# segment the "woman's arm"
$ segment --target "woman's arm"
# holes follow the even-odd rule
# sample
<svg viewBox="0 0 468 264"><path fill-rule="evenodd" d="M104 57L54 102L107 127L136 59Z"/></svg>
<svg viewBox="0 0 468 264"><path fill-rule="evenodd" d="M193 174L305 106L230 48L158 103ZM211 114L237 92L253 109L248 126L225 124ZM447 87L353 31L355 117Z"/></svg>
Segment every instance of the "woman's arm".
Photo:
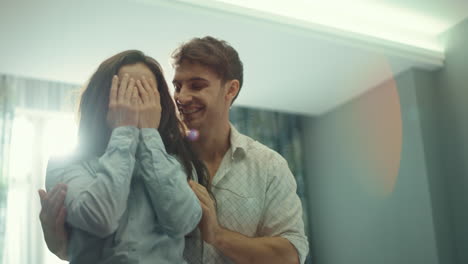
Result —
<svg viewBox="0 0 468 264"><path fill-rule="evenodd" d="M200 203L188 184L187 180L187 176L181 164L173 157L167 153L159 133L156 129L144 128L141 131L141 136L137 156L141 164L143 180L148 191L152 206L158 218L159 222L169 236L184 236L194 230L200 221L202 214Z"/></svg>
<svg viewBox="0 0 468 264"><path fill-rule="evenodd" d="M76 163L53 160L49 161L47 170L46 183L47 190L61 182L68 185L68 192L65 199L65 206L67 210L67 221L73 226L89 232L99 237L104 237L114 232L118 225L119 220L126 208L127 200L130 189L130 184L135 162L135 156L139 132L137 127L139 120L138 92L136 88L134 79L125 74L120 83L118 76L114 76L111 83L107 117L106 121L112 132L105 154L96 161Z"/></svg>
<svg viewBox="0 0 468 264"><path fill-rule="evenodd" d="M160 96L155 81L152 79L147 80L143 75L142 78L136 82L140 96L139 121L139 126L141 134L139 149L137 153L137 159L141 162L142 176L153 208L159 222L169 236L176 236L181 237L189 233L195 229L201 218L201 207L196 196L190 188L187 182L187 177L180 163L173 157L169 155L166 151L158 130L161 118L161 111Z"/></svg>
<svg viewBox="0 0 468 264"><path fill-rule="evenodd" d="M113 130L110 141L105 154L101 157L91 166L87 163L80 163L70 164L66 161L53 160L49 161L46 178L46 187L48 191L57 184L62 183L66 184L68 188L65 200L65 207L67 210L67 222L73 226L89 232L99 237L104 237L112 233L116 230L120 218L126 209L127 201L130 188L130 184L135 162L135 155L138 139L138 129L135 127L119 127Z"/></svg>

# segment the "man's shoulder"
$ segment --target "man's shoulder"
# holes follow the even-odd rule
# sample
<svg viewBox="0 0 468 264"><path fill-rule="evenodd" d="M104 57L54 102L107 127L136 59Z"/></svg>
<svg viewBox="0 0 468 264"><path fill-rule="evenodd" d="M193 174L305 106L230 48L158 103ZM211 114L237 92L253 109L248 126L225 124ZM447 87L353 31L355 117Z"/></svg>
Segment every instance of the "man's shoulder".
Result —
<svg viewBox="0 0 468 264"><path fill-rule="evenodd" d="M243 137L246 142L246 148L245 146L246 156L250 159L251 159L263 162L269 161L272 162L277 162L284 161L284 158L276 151L262 143L247 136L242 134Z"/></svg>

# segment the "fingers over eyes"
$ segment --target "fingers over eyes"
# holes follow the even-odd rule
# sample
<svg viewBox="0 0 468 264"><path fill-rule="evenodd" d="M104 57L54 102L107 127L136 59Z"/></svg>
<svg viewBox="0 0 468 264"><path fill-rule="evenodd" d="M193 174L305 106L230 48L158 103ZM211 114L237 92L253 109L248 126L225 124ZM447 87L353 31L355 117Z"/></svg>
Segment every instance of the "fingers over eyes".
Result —
<svg viewBox="0 0 468 264"><path fill-rule="evenodd" d="M149 101L153 103L156 101L155 94L155 88L153 88L148 80L143 76L142 79L142 83L145 90L148 94L149 97Z"/></svg>
<svg viewBox="0 0 468 264"><path fill-rule="evenodd" d="M138 80L137 82L137 86L139 90L140 96L141 94L142 103L144 103L145 104L150 102L150 98L148 93L143 84L141 80Z"/></svg>
<svg viewBox="0 0 468 264"><path fill-rule="evenodd" d="M119 80L117 75L114 75L112 79L111 90L110 89L109 105L115 105L117 102L118 82Z"/></svg>
<svg viewBox="0 0 468 264"><path fill-rule="evenodd" d="M117 97L117 101L120 103L123 103L125 99L126 92L129 79L129 75L127 74L125 74L120 83L120 85L118 89Z"/></svg>
<svg viewBox="0 0 468 264"><path fill-rule="evenodd" d="M135 80L132 78L131 78L127 86L126 92L125 95L125 102L130 102L131 99L133 95L135 88Z"/></svg>
<svg viewBox="0 0 468 264"><path fill-rule="evenodd" d="M131 101L130 99L132 105L138 105L139 103L139 99L140 99L138 94L138 90L137 87L134 87L133 92L131 97Z"/></svg>

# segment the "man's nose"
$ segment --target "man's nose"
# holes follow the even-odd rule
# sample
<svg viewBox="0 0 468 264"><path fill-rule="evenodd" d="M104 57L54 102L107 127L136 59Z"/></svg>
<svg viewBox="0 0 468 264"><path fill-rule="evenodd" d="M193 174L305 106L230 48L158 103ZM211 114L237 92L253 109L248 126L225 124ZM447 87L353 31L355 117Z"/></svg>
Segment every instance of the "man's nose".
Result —
<svg viewBox="0 0 468 264"><path fill-rule="evenodd" d="M181 89L176 95L175 98L178 105L186 105L190 103L192 99L192 95L185 89Z"/></svg>

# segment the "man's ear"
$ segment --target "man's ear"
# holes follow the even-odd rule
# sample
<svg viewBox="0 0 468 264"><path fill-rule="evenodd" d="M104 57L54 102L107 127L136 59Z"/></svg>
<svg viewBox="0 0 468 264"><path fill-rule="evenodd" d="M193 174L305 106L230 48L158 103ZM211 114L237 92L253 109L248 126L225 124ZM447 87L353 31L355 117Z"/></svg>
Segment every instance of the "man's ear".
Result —
<svg viewBox="0 0 468 264"><path fill-rule="evenodd" d="M240 84L238 80L236 79L229 81L226 84L227 87L225 88L227 89L226 96L226 100L229 101L230 104L232 104L232 102L238 93L240 88Z"/></svg>

